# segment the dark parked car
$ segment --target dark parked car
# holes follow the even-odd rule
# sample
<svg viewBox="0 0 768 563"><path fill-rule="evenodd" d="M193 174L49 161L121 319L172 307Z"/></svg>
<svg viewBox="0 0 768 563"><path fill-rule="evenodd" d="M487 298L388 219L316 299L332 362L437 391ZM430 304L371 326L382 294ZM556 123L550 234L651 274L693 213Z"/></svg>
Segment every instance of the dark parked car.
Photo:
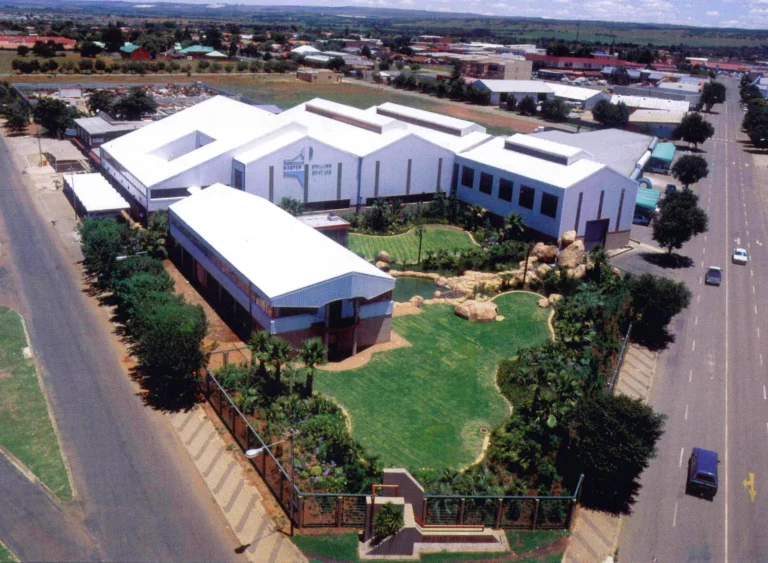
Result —
<svg viewBox="0 0 768 563"><path fill-rule="evenodd" d="M686 485L686 494L698 495L706 497L711 500L717 492L718 488L718 456L716 452L700 448L694 448L689 460L688 467L688 475Z"/></svg>
<svg viewBox="0 0 768 563"><path fill-rule="evenodd" d="M722 270L718 267L710 266L707 271L705 275L705 283L708 285L715 285L719 286L722 281Z"/></svg>

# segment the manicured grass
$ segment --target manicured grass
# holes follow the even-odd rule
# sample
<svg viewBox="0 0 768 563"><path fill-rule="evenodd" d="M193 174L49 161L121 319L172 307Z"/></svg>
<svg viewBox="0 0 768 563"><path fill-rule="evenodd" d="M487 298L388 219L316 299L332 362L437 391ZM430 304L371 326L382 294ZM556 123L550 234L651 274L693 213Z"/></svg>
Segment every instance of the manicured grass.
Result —
<svg viewBox="0 0 768 563"><path fill-rule="evenodd" d="M0 563L18 563L18 558L0 541Z"/></svg>
<svg viewBox="0 0 768 563"><path fill-rule="evenodd" d="M513 356L520 347L541 343L548 338L547 316L549 311L537 307L537 296L525 293L511 293L495 299L499 314L506 318L503 322L471 323L454 315L453 305L425 305L421 314L393 318L393 330L410 342L412 346L374 354L370 362L361 368L342 372L319 372L315 380L316 389L337 399L350 413L354 437L361 442L369 453L381 456L385 466L416 468L459 468L473 461L481 451L484 436L479 429L484 427L490 430L508 414L507 405L495 387L495 370L501 359Z"/></svg>
<svg viewBox="0 0 768 563"><path fill-rule="evenodd" d="M407 232L400 235L388 236L371 236L351 233L349 237L349 248L354 252L362 255L368 260L372 261L381 250L388 252L392 258L401 264L406 263L415 264L418 258L419 238L414 228ZM437 251L441 249L449 251L455 251L477 247L467 233L458 229L436 225L425 226L422 243L422 259L428 251Z"/></svg>
<svg viewBox="0 0 768 563"><path fill-rule="evenodd" d="M16 457L40 479L52 492L65 501L72 500L72 492L57 437L54 431L47 403L40 387L33 360L24 358L23 349L28 345L19 314L2 306L0 310L0 444Z"/></svg>
<svg viewBox="0 0 768 563"><path fill-rule="evenodd" d="M358 541L358 535L352 532L341 534L311 535L302 535L294 536L292 540L308 557L321 556L342 562L358 563L360 560L357 553ZM510 530L506 532L513 554L523 555L532 551L553 544L558 538L568 536L566 531L528 531ZM459 563L465 561L486 561L490 559L497 559L506 555L502 553L435 553L421 555L422 563ZM561 561L563 553L559 552L546 555L542 558L534 556L518 561L518 563L531 563L538 562L553 563ZM391 563L402 563L402 562L387 560Z"/></svg>

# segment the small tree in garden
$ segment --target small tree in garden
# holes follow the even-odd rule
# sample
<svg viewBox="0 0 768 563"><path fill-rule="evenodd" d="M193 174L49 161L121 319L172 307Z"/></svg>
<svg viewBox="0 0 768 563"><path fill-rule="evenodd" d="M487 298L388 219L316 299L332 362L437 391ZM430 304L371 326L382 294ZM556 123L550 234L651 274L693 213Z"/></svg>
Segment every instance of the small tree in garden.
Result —
<svg viewBox="0 0 768 563"><path fill-rule="evenodd" d="M521 214L513 211L504 219L504 226L502 230L502 241L520 240L525 228L523 218Z"/></svg>
<svg viewBox="0 0 768 563"><path fill-rule="evenodd" d="M507 110L512 111L516 109L517 105L517 101L514 95L510 95L507 97L506 104L506 108Z"/></svg>
<svg viewBox="0 0 768 563"><path fill-rule="evenodd" d="M279 207L290 214L295 217L301 216L304 212L304 207L303 203L299 200L294 198L288 197L283 197L279 203Z"/></svg>
<svg viewBox="0 0 768 563"><path fill-rule="evenodd" d="M421 255L424 229L423 225L420 224L416 226L415 231L419 239L418 256L417 260L417 264L421 264Z"/></svg>
<svg viewBox="0 0 768 563"><path fill-rule="evenodd" d="M530 96L526 96L518 102L517 107L518 112L522 115L532 115L536 114L537 109L535 100Z"/></svg>
<svg viewBox="0 0 768 563"><path fill-rule="evenodd" d="M559 99L553 99L551 100L545 100L542 104L542 116L553 121L564 121L568 119L570 113L570 109L564 101Z"/></svg>
<svg viewBox="0 0 768 563"><path fill-rule="evenodd" d="M671 254L673 249L679 249L694 236L707 231L708 227L708 216L698 205L698 196L689 189L685 189L667 195L660 205L661 213L653 222L653 239L657 242Z"/></svg>
<svg viewBox="0 0 768 563"><path fill-rule="evenodd" d="M378 543L400 531L404 525L403 508L390 503L384 503L376 512L374 519L374 541Z"/></svg>
<svg viewBox="0 0 768 563"><path fill-rule="evenodd" d="M3 110L3 114L6 118L8 128L17 132L26 129L30 122L30 111L26 105L18 101L14 101L6 106Z"/></svg>
<svg viewBox="0 0 768 563"><path fill-rule="evenodd" d="M304 365L306 372L306 377L305 394L312 397L314 375L316 367L326 363L326 358L327 350L319 338L309 339L304 341L302 347L298 353L299 358Z"/></svg>
<svg viewBox="0 0 768 563"><path fill-rule="evenodd" d="M673 176L685 186L687 187L698 182L700 180L707 177L709 172L706 160L700 156L696 155L685 155L676 161L671 170Z"/></svg>

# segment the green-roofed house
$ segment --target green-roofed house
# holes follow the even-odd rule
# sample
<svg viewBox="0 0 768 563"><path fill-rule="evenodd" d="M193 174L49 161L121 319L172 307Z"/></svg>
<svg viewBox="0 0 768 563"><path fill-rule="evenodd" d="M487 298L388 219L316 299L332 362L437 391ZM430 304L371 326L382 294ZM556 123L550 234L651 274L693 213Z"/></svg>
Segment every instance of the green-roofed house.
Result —
<svg viewBox="0 0 768 563"><path fill-rule="evenodd" d="M188 58L202 58L214 51L214 48L210 46L197 45L193 45L182 49L178 53Z"/></svg>
<svg viewBox="0 0 768 563"><path fill-rule="evenodd" d="M130 43L125 43L120 49L120 54L123 59L136 60L150 60L150 55L149 51L137 45Z"/></svg>
<svg viewBox="0 0 768 563"><path fill-rule="evenodd" d="M647 168L650 172L663 173L669 173L676 151L676 145L673 143L658 143L653 150L647 166Z"/></svg>

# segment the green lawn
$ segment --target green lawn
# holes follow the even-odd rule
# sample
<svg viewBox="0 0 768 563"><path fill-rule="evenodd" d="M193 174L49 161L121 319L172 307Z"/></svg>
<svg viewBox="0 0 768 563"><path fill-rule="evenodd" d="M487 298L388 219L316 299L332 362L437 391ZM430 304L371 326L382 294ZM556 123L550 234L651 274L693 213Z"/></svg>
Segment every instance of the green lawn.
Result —
<svg viewBox="0 0 768 563"><path fill-rule="evenodd" d="M16 312L0 306L0 444L16 457L40 479L52 492L65 501L72 500L72 492L59 445L48 410L48 405L42 392L33 361L23 357L23 349L28 345L20 317Z"/></svg>
<svg viewBox="0 0 768 563"><path fill-rule="evenodd" d="M358 563L360 560L357 553L358 541L358 535L353 532L341 534L311 535L303 535L293 536L292 541L309 557L316 556L322 556L341 562ZM558 538L568 535L565 531L530 531L508 530L507 537L514 554L522 555L532 551L553 544ZM486 561L490 559L497 559L505 555L498 553L436 553L422 555L420 560L424 563L459 563L465 561ZM561 561L563 553L559 552L546 555L542 558L534 556L518 561L518 563L533 563L538 562L553 563ZM403 562L388 560L389 563L403 563Z"/></svg>
<svg viewBox="0 0 768 563"><path fill-rule="evenodd" d="M440 304L424 306L423 313L393 318L393 330L410 342L412 346L375 354L369 363L358 369L341 372L320 371L315 380L316 389L333 397L349 410L354 434L370 454L380 455L386 466L417 468L459 468L473 461L480 453L484 436L479 429L484 427L490 429L502 420L509 410L494 384L495 369L501 359L514 355L519 347L542 343L549 335L547 323L548 310L536 307L537 296L525 293L512 293L496 298L499 314L506 318L503 322L471 323L454 315L454 306Z"/></svg>
<svg viewBox="0 0 768 563"><path fill-rule="evenodd" d="M363 255L366 259L372 261L381 250L385 250L399 263L416 263L418 256L419 238L414 229L403 234L392 236L372 236L350 233L349 238L349 249L356 253ZM425 226L422 243L422 257L429 251L437 251L441 249L452 251L472 248L476 246L466 232L453 228L437 225Z"/></svg>
<svg viewBox="0 0 768 563"><path fill-rule="evenodd" d="M18 563L18 558L0 541L0 563Z"/></svg>

